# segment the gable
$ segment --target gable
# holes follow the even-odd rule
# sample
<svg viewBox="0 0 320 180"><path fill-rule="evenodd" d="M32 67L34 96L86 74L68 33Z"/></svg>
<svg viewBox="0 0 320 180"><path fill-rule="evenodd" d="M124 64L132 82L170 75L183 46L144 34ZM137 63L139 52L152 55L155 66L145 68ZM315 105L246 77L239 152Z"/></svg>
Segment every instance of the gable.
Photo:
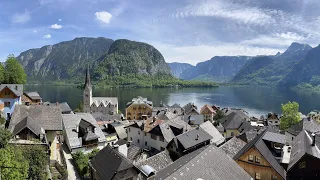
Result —
<svg viewBox="0 0 320 180"><path fill-rule="evenodd" d="M0 92L0 98L11 98L11 99L19 97L13 92L12 91L12 90L7 87L3 88Z"/></svg>

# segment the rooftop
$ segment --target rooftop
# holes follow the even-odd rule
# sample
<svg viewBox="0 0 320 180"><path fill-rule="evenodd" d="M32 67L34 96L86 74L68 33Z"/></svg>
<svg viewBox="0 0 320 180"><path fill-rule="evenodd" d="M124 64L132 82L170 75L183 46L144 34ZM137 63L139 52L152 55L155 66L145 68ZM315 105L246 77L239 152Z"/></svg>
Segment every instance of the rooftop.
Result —
<svg viewBox="0 0 320 180"><path fill-rule="evenodd" d="M221 146L219 148L226 152L226 154L230 156L230 157L234 157L247 143L236 137L233 137Z"/></svg>
<svg viewBox="0 0 320 180"><path fill-rule="evenodd" d="M188 149L196 145L212 139L213 137L210 135L205 131L201 128L196 128L184 133L177 136L176 137L179 142L180 142L184 149Z"/></svg>
<svg viewBox="0 0 320 180"><path fill-rule="evenodd" d="M210 135L212 136L211 142L215 144L217 146L221 144L225 141L225 139L220 133L213 125L210 121L206 121L205 123L200 124L200 128L202 129Z"/></svg>

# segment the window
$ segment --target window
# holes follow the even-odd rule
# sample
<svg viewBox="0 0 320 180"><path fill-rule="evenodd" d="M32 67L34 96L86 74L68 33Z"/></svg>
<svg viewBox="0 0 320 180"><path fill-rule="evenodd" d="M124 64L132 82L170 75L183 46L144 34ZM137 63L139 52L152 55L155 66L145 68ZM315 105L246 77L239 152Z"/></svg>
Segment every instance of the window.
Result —
<svg viewBox="0 0 320 180"><path fill-rule="evenodd" d="M15 90L18 90L18 86L15 86Z"/></svg>
<svg viewBox="0 0 320 180"><path fill-rule="evenodd" d="M256 156L255 157L255 162L259 164L260 164L260 157Z"/></svg>
<svg viewBox="0 0 320 180"><path fill-rule="evenodd" d="M129 132L131 132L130 128L128 128L129 130Z"/></svg>
<svg viewBox="0 0 320 180"><path fill-rule="evenodd" d="M157 139L157 136L153 134L151 134L151 138L155 140Z"/></svg>
<svg viewBox="0 0 320 180"><path fill-rule="evenodd" d="M137 143L140 143L140 141L141 140L137 139Z"/></svg>
<svg viewBox="0 0 320 180"><path fill-rule="evenodd" d="M132 137L130 137L131 142L132 141Z"/></svg>
<svg viewBox="0 0 320 180"><path fill-rule="evenodd" d="M260 173L255 173L255 178L256 180L260 180L261 178Z"/></svg>
<svg viewBox="0 0 320 180"><path fill-rule="evenodd" d="M278 123L278 121L275 121L275 123Z"/></svg>
<svg viewBox="0 0 320 180"><path fill-rule="evenodd" d="M235 136L234 135L234 132L231 132L231 137Z"/></svg>
<svg viewBox="0 0 320 180"><path fill-rule="evenodd" d="M145 144L146 147L148 145L146 141Z"/></svg>
<svg viewBox="0 0 320 180"><path fill-rule="evenodd" d="M276 175L272 175L272 180L277 180L277 176Z"/></svg>
<svg viewBox="0 0 320 180"><path fill-rule="evenodd" d="M6 107L10 107L10 102L4 102L4 106Z"/></svg>
<svg viewBox="0 0 320 180"><path fill-rule="evenodd" d="M302 169L306 167L306 162L304 161L300 162L299 163L299 169Z"/></svg>
<svg viewBox="0 0 320 180"><path fill-rule="evenodd" d="M9 91L5 91L4 94L6 95L10 95L10 92Z"/></svg>
<svg viewBox="0 0 320 180"><path fill-rule="evenodd" d="M138 131L139 136L140 135L140 131Z"/></svg>
<svg viewBox="0 0 320 180"><path fill-rule="evenodd" d="M292 141L294 138L295 137L292 137Z"/></svg>
<svg viewBox="0 0 320 180"><path fill-rule="evenodd" d="M248 161L252 161L253 163L253 155L249 155L248 160Z"/></svg>
<svg viewBox="0 0 320 180"><path fill-rule="evenodd" d="M164 141L164 137L163 136L159 136L159 141L165 142Z"/></svg>

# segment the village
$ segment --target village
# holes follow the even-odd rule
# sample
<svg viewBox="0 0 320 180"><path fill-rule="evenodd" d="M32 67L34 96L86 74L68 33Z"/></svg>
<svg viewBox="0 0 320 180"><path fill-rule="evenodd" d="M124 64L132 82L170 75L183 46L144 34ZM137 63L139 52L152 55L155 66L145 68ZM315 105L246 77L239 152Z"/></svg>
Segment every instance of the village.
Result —
<svg viewBox="0 0 320 180"><path fill-rule="evenodd" d="M0 84L0 104L1 118L6 120L0 128L11 132L10 145L21 147L34 146L40 146L45 147L48 158L48 167L40 167L48 170L48 179L83 179L104 180L119 179L128 180L147 179L162 180L166 179L183 180L187 179L270 180L320 179L320 135L319 112L311 112L307 115L300 114L300 121L284 130L280 129L281 116L275 113L271 113L261 117L251 117L245 110L227 107L221 107L214 105L195 106L192 102L182 106L178 104L168 105L164 103L154 104L151 100L141 96L132 97L132 101L128 102L124 114L119 113L118 97L93 97L89 70L88 68L83 93L83 108L78 112L73 111L66 102L47 102L36 92L25 92L22 84Z"/></svg>

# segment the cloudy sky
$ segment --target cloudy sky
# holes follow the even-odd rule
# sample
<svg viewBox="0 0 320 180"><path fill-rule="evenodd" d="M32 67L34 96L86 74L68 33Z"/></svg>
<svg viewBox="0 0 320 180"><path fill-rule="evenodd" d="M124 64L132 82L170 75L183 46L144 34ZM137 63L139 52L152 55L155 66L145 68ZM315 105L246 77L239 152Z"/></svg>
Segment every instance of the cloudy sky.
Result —
<svg viewBox="0 0 320 180"><path fill-rule="evenodd" d="M113 39L127 39L146 42L156 47L164 56L167 62L185 62L193 64L209 59L214 56L223 55L258 55L275 54L279 51L282 52L293 42L307 43L316 47L320 42L320 0L314 0L27 0L0 0L0 61L4 61L10 52L17 56L21 52L26 50L73 39L77 37L107 37Z"/></svg>

